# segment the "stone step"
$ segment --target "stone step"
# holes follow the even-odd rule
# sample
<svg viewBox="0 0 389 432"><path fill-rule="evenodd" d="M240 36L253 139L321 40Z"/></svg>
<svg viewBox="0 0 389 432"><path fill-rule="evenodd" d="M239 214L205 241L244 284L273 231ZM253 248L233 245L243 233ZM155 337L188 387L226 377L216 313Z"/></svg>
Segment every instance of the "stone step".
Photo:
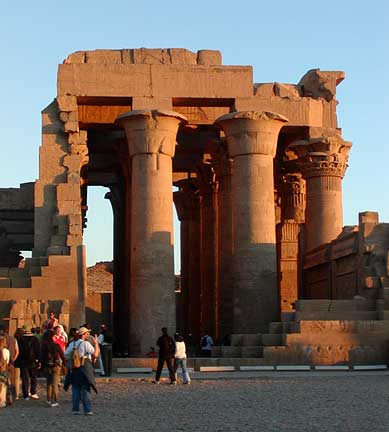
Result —
<svg viewBox="0 0 389 432"><path fill-rule="evenodd" d="M296 311L296 321L309 320L343 320L347 321L372 320L378 320L378 315L377 311L356 310L352 311L349 310L345 311L334 311L307 310L303 311Z"/></svg>
<svg viewBox="0 0 389 432"><path fill-rule="evenodd" d="M29 277L20 277L16 278L11 278L11 288L31 288L31 278Z"/></svg>
<svg viewBox="0 0 389 432"><path fill-rule="evenodd" d="M281 321L284 322L291 322L296 321L295 318L295 313L294 311L292 312L281 312Z"/></svg>
<svg viewBox="0 0 389 432"><path fill-rule="evenodd" d="M351 300L300 300L296 301L296 312L307 311L328 311L326 312L335 311L376 311L376 304L375 300L357 299L353 299Z"/></svg>
<svg viewBox="0 0 389 432"><path fill-rule="evenodd" d="M11 286L11 279L9 278L0 277L0 288L10 288Z"/></svg>
<svg viewBox="0 0 389 432"><path fill-rule="evenodd" d="M265 346L277 346L284 345L285 343L285 338L284 334L262 334L262 345Z"/></svg>
<svg viewBox="0 0 389 432"><path fill-rule="evenodd" d="M235 371L235 367L233 366L201 366L200 368L200 372L233 372Z"/></svg>
<svg viewBox="0 0 389 432"><path fill-rule="evenodd" d="M212 357L233 358L258 358L262 357L263 353L263 346L221 346L219 351L212 350Z"/></svg>
<svg viewBox="0 0 389 432"><path fill-rule="evenodd" d="M41 267L30 267L29 271L29 275L32 277L36 276L40 276L42 275L42 271Z"/></svg>
<svg viewBox="0 0 389 432"><path fill-rule="evenodd" d="M252 346L261 345L261 336L263 336L259 333L257 334L232 334L230 340L231 338L231 346Z"/></svg>
<svg viewBox="0 0 389 432"><path fill-rule="evenodd" d="M274 334L290 333L299 332L300 326L299 328L299 323L292 321L290 322L273 322L269 324L269 333Z"/></svg>

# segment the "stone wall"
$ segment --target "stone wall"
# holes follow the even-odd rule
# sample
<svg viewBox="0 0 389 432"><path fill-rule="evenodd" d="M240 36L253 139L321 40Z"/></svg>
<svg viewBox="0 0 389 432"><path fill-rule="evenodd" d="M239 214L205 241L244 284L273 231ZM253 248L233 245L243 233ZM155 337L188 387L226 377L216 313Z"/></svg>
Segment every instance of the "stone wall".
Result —
<svg viewBox="0 0 389 432"><path fill-rule="evenodd" d="M351 227L345 227L341 235L333 241L308 252L304 259L304 272L303 276L304 286L303 297L309 299L351 299L358 295L368 299L377 299L382 297L382 289L388 285L388 274L389 264L388 259L389 243L388 238L389 224L379 223L377 212L365 212L359 214L359 226Z"/></svg>

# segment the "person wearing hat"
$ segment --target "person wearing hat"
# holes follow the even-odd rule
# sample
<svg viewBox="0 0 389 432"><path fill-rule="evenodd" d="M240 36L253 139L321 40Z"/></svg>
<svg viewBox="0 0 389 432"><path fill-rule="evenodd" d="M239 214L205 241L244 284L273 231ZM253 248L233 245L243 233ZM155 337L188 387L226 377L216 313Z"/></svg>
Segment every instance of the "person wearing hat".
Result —
<svg viewBox="0 0 389 432"><path fill-rule="evenodd" d="M70 383L72 387L72 410L73 414L80 414L79 405L82 400L84 415L92 415L91 404L89 396L90 390L92 389L97 393L96 385L94 377L94 371L92 361L98 357L99 353L99 346L96 334L93 338L93 345L87 340L90 335L90 330L85 327L80 327L78 331L78 339L70 343L65 352L65 358L71 362L76 349L81 361L81 367L68 368L70 373L65 381L64 389L67 390Z"/></svg>

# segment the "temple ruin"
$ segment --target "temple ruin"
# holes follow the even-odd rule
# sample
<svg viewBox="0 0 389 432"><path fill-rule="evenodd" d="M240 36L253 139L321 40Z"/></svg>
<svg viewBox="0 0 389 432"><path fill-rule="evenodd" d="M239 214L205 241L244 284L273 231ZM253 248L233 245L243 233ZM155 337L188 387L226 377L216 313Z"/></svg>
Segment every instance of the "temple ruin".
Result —
<svg viewBox="0 0 389 432"><path fill-rule="evenodd" d="M36 320L44 320L49 303L67 318L70 327L85 323L88 303L85 251L82 234L87 223L88 186L106 186L114 217L113 238L114 247L112 315L116 354L141 358L153 346L162 326L192 333L196 342L206 329L219 341L231 334L231 346L215 347L213 355L218 358L257 358L267 361L328 364L366 361L384 361L389 334L388 229L373 212L360 213L359 227L342 227L342 180L346 172L351 143L343 138L337 120L336 86L346 77L342 71L309 70L297 84L254 83L252 66L224 66L219 51L201 50L196 53L183 49L139 49L82 51L71 54L58 68L57 97L42 111L42 138L38 179L17 189L0 189L0 317L16 325L19 309L34 306ZM180 220L181 267L180 286L176 291L174 271L173 204ZM32 257L19 267L22 250L32 250ZM322 347L335 346L330 354Z"/></svg>

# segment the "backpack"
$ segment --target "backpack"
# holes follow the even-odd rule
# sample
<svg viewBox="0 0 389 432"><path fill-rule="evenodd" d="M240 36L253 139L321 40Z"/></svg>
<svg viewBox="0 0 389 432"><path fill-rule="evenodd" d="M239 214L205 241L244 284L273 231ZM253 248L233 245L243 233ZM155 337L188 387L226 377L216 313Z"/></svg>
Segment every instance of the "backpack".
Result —
<svg viewBox="0 0 389 432"><path fill-rule="evenodd" d="M201 347L204 348L208 345L208 336L203 336L201 340Z"/></svg>
<svg viewBox="0 0 389 432"><path fill-rule="evenodd" d="M77 346L75 342L74 341L73 347L73 351L71 359L70 358L72 368L78 368L84 365L84 358L82 358L80 357L78 349L81 343L81 341Z"/></svg>

